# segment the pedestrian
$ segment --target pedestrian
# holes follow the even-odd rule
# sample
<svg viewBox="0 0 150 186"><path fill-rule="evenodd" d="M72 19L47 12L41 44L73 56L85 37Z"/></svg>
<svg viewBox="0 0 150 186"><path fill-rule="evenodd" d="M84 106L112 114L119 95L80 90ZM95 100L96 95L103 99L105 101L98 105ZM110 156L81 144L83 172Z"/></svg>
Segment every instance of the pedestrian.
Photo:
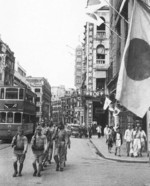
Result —
<svg viewBox="0 0 150 186"><path fill-rule="evenodd" d="M117 128L115 134L115 147L116 145L115 150L115 154L116 156L118 151L118 156L121 156L121 146L123 142L122 137L122 135L119 128Z"/></svg>
<svg viewBox="0 0 150 186"><path fill-rule="evenodd" d="M133 140L133 130L132 130L130 125L128 125L128 127L125 131L124 140L125 138L126 144L127 156L129 156L130 152L132 157L132 155L131 151Z"/></svg>
<svg viewBox="0 0 150 186"><path fill-rule="evenodd" d="M146 134L144 130L143 131L141 126L140 125L139 129L141 133L141 147L139 155L142 156L142 153L145 149L146 143L146 138L147 140L146 135Z"/></svg>
<svg viewBox="0 0 150 186"><path fill-rule="evenodd" d="M65 146L65 157L64 168L66 166L67 156L67 149L69 148L70 150L71 146L71 139L70 138L71 134L69 130L68 131L67 126L65 129L67 133L68 141Z"/></svg>
<svg viewBox="0 0 150 186"><path fill-rule="evenodd" d="M48 161L50 148L52 135L50 129L50 128L47 123L45 123L43 129L42 130L42 134L46 136L47 140L47 149L43 157L42 169L43 167L47 167L47 164L46 164Z"/></svg>
<svg viewBox="0 0 150 186"><path fill-rule="evenodd" d="M109 130L110 130L107 124L104 129L104 135L106 139L106 143L107 142Z"/></svg>
<svg viewBox="0 0 150 186"><path fill-rule="evenodd" d="M108 138L106 142L108 146L108 152L111 153L111 150L113 146L113 135L112 130L109 126Z"/></svg>
<svg viewBox="0 0 150 186"><path fill-rule="evenodd" d="M54 145L53 144L53 139L52 139L54 131L54 127L52 121L49 127L48 140L48 149L49 147L48 152L48 160L49 164L51 164L53 152Z"/></svg>
<svg viewBox="0 0 150 186"><path fill-rule="evenodd" d="M133 132L133 153L134 157L138 157L140 155L141 145L141 131L138 129L140 128L136 126L134 131Z"/></svg>
<svg viewBox="0 0 150 186"><path fill-rule="evenodd" d="M100 138L101 137L102 129L101 125L98 125L96 129L97 131L98 138Z"/></svg>
<svg viewBox="0 0 150 186"><path fill-rule="evenodd" d="M18 127L18 131L16 135L13 137L11 145L12 145L14 153L14 164L13 162L14 172L13 177L16 177L17 175L18 174L18 176L22 176L22 173L23 165L27 151L28 147L28 141L26 136L24 136L24 131L23 127ZM19 162L19 173L18 173L18 169L17 169L18 167L17 162Z"/></svg>
<svg viewBox="0 0 150 186"><path fill-rule="evenodd" d="M92 138L92 126L89 126L88 129L88 137L91 138Z"/></svg>
<svg viewBox="0 0 150 186"><path fill-rule="evenodd" d="M56 165L56 171L63 171L65 162L66 152L66 147L68 143L68 138L67 133L64 128L64 126L62 122L60 122L60 123L56 129L55 128L54 134L52 139L55 141L54 154L54 158Z"/></svg>
<svg viewBox="0 0 150 186"><path fill-rule="evenodd" d="M31 140L31 147L33 152L34 158L34 160L32 164L33 166L34 171L33 176L37 176L36 175L39 177L41 176L42 164L44 155L45 155L47 148L47 141L46 136L42 134L42 127L39 125L36 129L36 131L34 135ZM38 170L37 167L37 163L38 165Z"/></svg>

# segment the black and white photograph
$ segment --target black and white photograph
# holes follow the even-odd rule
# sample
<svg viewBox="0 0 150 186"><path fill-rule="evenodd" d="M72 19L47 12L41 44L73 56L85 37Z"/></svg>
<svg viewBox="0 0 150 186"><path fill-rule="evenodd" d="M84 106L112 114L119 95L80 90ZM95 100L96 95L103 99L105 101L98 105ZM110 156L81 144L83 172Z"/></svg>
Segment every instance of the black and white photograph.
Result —
<svg viewBox="0 0 150 186"><path fill-rule="evenodd" d="M150 58L150 0L0 0L1 7L0 12L0 186L120 186L150 186Z"/></svg>

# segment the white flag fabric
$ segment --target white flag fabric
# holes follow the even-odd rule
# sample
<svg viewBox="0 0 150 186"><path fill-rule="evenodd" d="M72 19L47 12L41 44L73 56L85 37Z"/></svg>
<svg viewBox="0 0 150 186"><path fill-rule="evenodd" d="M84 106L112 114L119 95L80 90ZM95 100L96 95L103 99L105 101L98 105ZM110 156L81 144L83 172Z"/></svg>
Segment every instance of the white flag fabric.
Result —
<svg viewBox="0 0 150 186"><path fill-rule="evenodd" d="M93 13L97 11L99 9L100 9L105 6L109 6L107 2L104 0L89 0L88 5L87 3L87 8L85 8L85 12L88 13Z"/></svg>
<svg viewBox="0 0 150 186"><path fill-rule="evenodd" d="M109 111L114 112L114 109L111 103L109 106Z"/></svg>
<svg viewBox="0 0 150 186"><path fill-rule="evenodd" d="M106 110L112 101L108 98L106 96L103 108L103 110Z"/></svg>
<svg viewBox="0 0 150 186"><path fill-rule="evenodd" d="M103 22L104 24L104 20L99 17L96 13L86 13L86 21L94 24L98 26L100 26Z"/></svg>
<svg viewBox="0 0 150 186"><path fill-rule="evenodd" d="M113 114L113 116L117 116L121 111L117 106L115 106Z"/></svg>
<svg viewBox="0 0 150 186"><path fill-rule="evenodd" d="M150 105L150 10L148 6L144 2L140 0L135 0L134 2L130 25L127 39L122 59L119 75L117 84L116 99L124 106L129 110L138 116L142 118L147 111Z"/></svg>

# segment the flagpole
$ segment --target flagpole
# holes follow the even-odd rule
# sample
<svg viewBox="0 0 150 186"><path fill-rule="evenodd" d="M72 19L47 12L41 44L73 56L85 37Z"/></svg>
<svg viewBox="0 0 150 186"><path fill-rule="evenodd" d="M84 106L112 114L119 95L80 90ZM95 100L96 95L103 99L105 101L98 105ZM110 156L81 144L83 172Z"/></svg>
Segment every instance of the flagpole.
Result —
<svg viewBox="0 0 150 186"><path fill-rule="evenodd" d="M120 36L112 29L105 23L104 24L114 33L121 39L126 39L124 38L123 38Z"/></svg>
<svg viewBox="0 0 150 186"><path fill-rule="evenodd" d="M126 22L127 23L129 24L129 22L116 10L109 2L105 0L106 3L110 5L112 9L116 11L120 17L124 19Z"/></svg>

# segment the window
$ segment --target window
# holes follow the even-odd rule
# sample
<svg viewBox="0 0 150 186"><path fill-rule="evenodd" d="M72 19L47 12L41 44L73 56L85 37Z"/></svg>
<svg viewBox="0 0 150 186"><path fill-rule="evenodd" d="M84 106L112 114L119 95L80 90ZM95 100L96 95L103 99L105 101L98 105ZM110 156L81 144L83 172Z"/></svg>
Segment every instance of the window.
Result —
<svg viewBox="0 0 150 186"><path fill-rule="evenodd" d="M0 80L2 80L2 73L0 73Z"/></svg>
<svg viewBox="0 0 150 186"><path fill-rule="evenodd" d="M6 88L6 99L18 99L18 89L16 88Z"/></svg>
<svg viewBox="0 0 150 186"><path fill-rule="evenodd" d="M40 97L37 97L36 100L36 102L40 102Z"/></svg>
<svg viewBox="0 0 150 186"><path fill-rule="evenodd" d="M29 115L25 114L23 116L23 122L25 123L29 123Z"/></svg>
<svg viewBox="0 0 150 186"><path fill-rule="evenodd" d="M95 55L97 55L97 59L105 59L105 47L102 45L98 45L96 50L97 54Z"/></svg>
<svg viewBox="0 0 150 186"><path fill-rule="evenodd" d="M5 123L6 121L6 113L5 112L1 112L0 115L0 123Z"/></svg>
<svg viewBox="0 0 150 186"><path fill-rule="evenodd" d="M13 123L13 113L12 112L8 112L7 115L7 122L9 123Z"/></svg>
<svg viewBox="0 0 150 186"><path fill-rule="evenodd" d="M103 23L99 26L97 26L97 31L104 31L105 29L105 20L104 17L100 17L104 22L104 23Z"/></svg>
<svg viewBox="0 0 150 186"><path fill-rule="evenodd" d="M4 99L4 88L1 88L0 91L0 99Z"/></svg>
<svg viewBox="0 0 150 186"><path fill-rule="evenodd" d="M105 79L103 78L97 78L96 81L96 89L99 90L104 89L105 85Z"/></svg>
<svg viewBox="0 0 150 186"><path fill-rule="evenodd" d="M40 93L40 89L38 87L37 89L36 87L35 92Z"/></svg>
<svg viewBox="0 0 150 186"><path fill-rule="evenodd" d="M30 102L31 103L33 103L33 97L31 95L27 94L26 95L26 100Z"/></svg>
<svg viewBox="0 0 150 186"><path fill-rule="evenodd" d="M19 99L23 99L24 97L24 89L20 89L19 92Z"/></svg>
<svg viewBox="0 0 150 186"><path fill-rule="evenodd" d="M15 113L14 118L14 123L21 123L21 113Z"/></svg>

